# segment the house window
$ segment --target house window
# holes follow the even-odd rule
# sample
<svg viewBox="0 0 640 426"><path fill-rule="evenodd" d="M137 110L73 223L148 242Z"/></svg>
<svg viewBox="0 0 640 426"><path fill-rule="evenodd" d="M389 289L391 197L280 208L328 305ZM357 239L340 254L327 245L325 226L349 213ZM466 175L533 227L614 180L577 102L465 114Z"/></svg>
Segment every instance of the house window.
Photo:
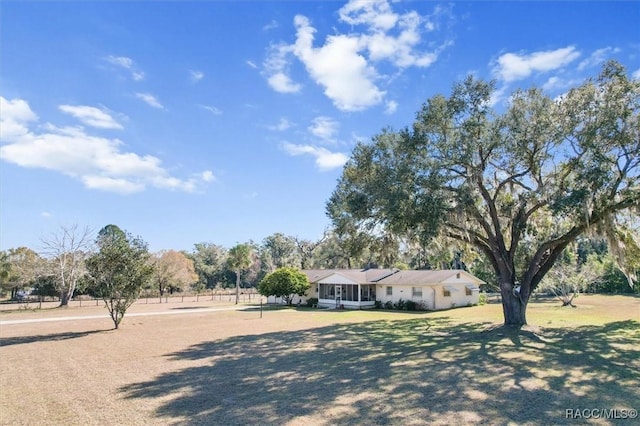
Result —
<svg viewBox="0 0 640 426"><path fill-rule="evenodd" d="M422 288L420 287L412 287L412 297L422 298Z"/></svg>
<svg viewBox="0 0 640 426"><path fill-rule="evenodd" d="M446 288L445 289L444 287L443 292L444 297L450 297L451 295L450 290Z"/></svg>
<svg viewBox="0 0 640 426"><path fill-rule="evenodd" d="M469 287L465 287L465 293L467 296L471 296L472 294L472 289Z"/></svg>
<svg viewBox="0 0 640 426"><path fill-rule="evenodd" d="M392 296L393 292L393 291L391 286L387 286L386 289L386 295L388 296Z"/></svg>

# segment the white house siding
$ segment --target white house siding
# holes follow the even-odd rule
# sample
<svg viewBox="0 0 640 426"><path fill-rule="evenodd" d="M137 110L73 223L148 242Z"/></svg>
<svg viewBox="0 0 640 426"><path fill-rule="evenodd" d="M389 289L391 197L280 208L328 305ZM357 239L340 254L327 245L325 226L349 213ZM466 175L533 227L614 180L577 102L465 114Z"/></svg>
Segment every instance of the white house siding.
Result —
<svg viewBox="0 0 640 426"><path fill-rule="evenodd" d="M389 301L396 304L400 299L405 300L411 300L422 305L424 308L432 310L434 309L434 287L427 285L416 285L410 286L406 285L378 284L376 290L376 297L383 305ZM418 287L422 288L422 296L413 296L413 287ZM387 287L392 288L392 295L387 295Z"/></svg>
<svg viewBox="0 0 640 426"><path fill-rule="evenodd" d="M436 310L447 309L454 307L473 305L478 303L479 299L479 288L473 284L446 284L436 287ZM467 294L467 287L469 287L471 291L470 295ZM449 291L449 295L445 297L445 289Z"/></svg>
<svg viewBox="0 0 640 426"><path fill-rule="evenodd" d="M471 284L455 283L457 284L419 285L410 286L390 285L378 285L376 291L377 297L383 305L388 301L395 303L400 299L407 300L411 300L417 303L420 302L427 310L440 310L455 307L465 306L477 304L479 300L479 293L478 288L475 284ZM412 296L412 287L422 287L422 297ZM471 295L466 295L466 286L475 289L471 291ZM392 287L392 296L387 295L387 287ZM445 296L444 288L449 288L450 296Z"/></svg>

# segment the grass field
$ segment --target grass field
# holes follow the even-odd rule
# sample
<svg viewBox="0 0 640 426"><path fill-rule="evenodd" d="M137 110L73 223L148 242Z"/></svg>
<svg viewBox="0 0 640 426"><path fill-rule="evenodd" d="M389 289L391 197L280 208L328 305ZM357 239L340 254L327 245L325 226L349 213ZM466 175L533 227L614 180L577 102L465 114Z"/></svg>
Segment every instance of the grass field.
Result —
<svg viewBox="0 0 640 426"><path fill-rule="evenodd" d="M133 306L130 313L174 312L180 315L126 316L119 330L114 331L108 317L31 323L7 323L16 320L104 315L104 308L94 307L0 313L0 342L0 423L6 425L202 424L207 425L266 424L311 425L357 424L542 424L640 424L640 419L566 419L566 410L617 409L618 418L640 407L640 298L629 296L580 296L576 308L560 308L557 301L532 302L528 311L529 326L519 331L501 329L501 305L495 304L430 313L405 313L382 311L265 310L262 319L258 310L232 311L210 311L221 304L212 302Z"/></svg>

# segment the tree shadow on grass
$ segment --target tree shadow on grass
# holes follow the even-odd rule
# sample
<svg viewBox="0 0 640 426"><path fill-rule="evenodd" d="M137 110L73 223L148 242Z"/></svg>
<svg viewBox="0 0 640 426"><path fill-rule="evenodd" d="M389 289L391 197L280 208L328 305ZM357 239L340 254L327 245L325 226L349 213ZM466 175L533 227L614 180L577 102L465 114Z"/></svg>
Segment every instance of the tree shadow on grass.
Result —
<svg viewBox="0 0 640 426"><path fill-rule="evenodd" d="M0 347L39 342L54 341L61 341L84 337L96 333L101 333L112 330L97 330L78 332L66 332L60 333L39 335L19 336L3 338L0 338Z"/></svg>
<svg viewBox="0 0 640 426"><path fill-rule="evenodd" d="M497 424L564 424L566 409L617 408L636 409L640 396L640 323L633 321L616 322L597 327L579 327L571 330L551 329L533 331L489 328L487 324L453 324L446 318L422 318L416 319L335 325L307 330L235 337L202 343L166 356L171 360L193 362L194 366L167 372L151 380L126 386L119 390L129 399L146 398L158 399L159 406L153 416L182 424L276 424L306 422L325 424L457 424L474 423Z"/></svg>

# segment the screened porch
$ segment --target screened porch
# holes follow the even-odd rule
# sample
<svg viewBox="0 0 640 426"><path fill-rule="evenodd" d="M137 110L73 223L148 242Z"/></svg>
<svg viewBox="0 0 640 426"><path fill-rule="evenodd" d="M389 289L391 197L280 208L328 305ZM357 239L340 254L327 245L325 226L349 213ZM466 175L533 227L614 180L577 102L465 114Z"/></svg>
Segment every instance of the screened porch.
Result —
<svg viewBox="0 0 640 426"><path fill-rule="evenodd" d="M374 307L375 303L375 284L342 284L320 283L318 289L318 305L327 307L359 309L369 307Z"/></svg>

